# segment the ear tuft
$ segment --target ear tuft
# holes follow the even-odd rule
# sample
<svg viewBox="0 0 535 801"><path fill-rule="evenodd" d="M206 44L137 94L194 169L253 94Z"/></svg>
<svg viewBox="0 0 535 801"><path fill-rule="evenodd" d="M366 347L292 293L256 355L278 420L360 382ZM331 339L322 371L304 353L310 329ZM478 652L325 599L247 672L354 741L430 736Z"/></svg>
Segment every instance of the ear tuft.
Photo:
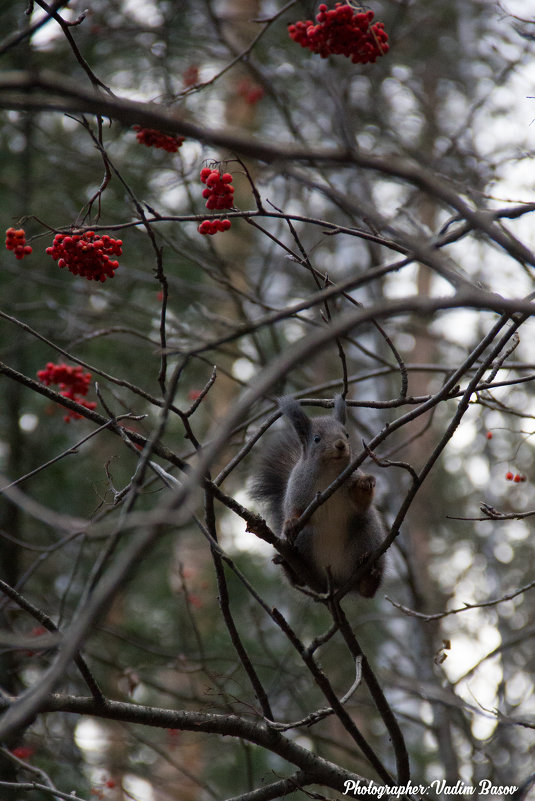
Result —
<svg viewBox="0 0 535 801"><path fill-rule="evenodd" d="M279 407L284 416L290 421L298 436L304 447L310 439L311 427L311 422L297 401L287 395L279 399Z"/></svg>
<svg viewBox="0 0 535 801"><path fill-rule="evenodd" d="M344 399L341 394L334 397L334 412L333 412L335 419L339 421L343 426L346 421L346 404Z"/></svg>

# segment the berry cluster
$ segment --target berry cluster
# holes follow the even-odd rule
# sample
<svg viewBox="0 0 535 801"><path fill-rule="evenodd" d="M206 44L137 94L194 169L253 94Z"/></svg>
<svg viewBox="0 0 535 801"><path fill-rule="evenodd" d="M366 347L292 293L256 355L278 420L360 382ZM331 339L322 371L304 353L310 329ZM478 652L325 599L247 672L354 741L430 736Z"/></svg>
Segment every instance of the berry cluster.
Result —
<svg viewBox="0 0 535 801"><path fill-rule="evenodd" d="M24 761L29 760L31 756L35 753L35 748L28 746L19 746L11 749L11 753L17 758Z"/></svg>
<svg viewBox="0 0 535 801"><path fill-rule="evenodd" d="M103 782L98 786L92 786L91 791L91 796L102 801L109 797L107 790L112 789L117 787L117 782L113 779L110 778Z"/></svg>
<svg viewBox="0 0 535 801"><path fill-rule="evenodd" d="M220 210L232 208L234 199L234 188L231 183L233 179L231 174L227 172L222 174L218 169L213 169L206 167L201 170L200 175L201 182L207 185L201 194L206 200L206 208L212 210Z"/></svg>
<svg viewBox="0 0 535 801"><path fill-rule="evenodd" d="M119 267L119 262L111 257L122 255L122 241L106 235L101 236L92 231L88 231L82 234L56 234L52 246L46 249L46 253L56 260L60 268L66 267L72 274L84 277L88 280L105 282L107 278L113 278L115 270Z"/></svg>
<svg viewBox="0 0 535 801"><path fill-rule="evenodd" d="M32 252L32 247L26 244L25 232L24 229L15 229L11 227L6 230L6 249L14 252L16 259L20 260Z"/></svg>
<svg viewBox="0 0 535 801"><path fill-rule="evenodd" d="M90 384L91 378L91 372L84 373L82 367L78 365L74 366L70 366L63 363L55 364L52 362L48 362L46 368L37 372L38 379L47 386L54 384L59 385L59 391L61 395L74 401L89 409L94 410L97 404L94 402L86 401L84 396L87 394ZM65 422L69 422L71 418L80 419L81 415L73 411L69 410L64 418Z"/></svg>
<svg viewBox="0 0 535 801"><path fill-rule="evenodd" d="M33 638L38 638L47 633L47 630L42 626L34 626L27 635ZM23 652L25 656L30 658L36 655L37 651L32 649L27 649Z"/></svg>
<svg viewBox="0 0 535 801"><path fill-rule="evenodd" d="M149 147L153 147L162 149L170 153L176 153L186 139L181 136L164 134L157 130L145 128L135 124L134 129L136 132L136 138L139 143Z"/></svg>
<svg viewBox="0 0 535 801"><path fill-rule="evenodd" d="M244 101L250 105L254 105L262 99L264 95L264 88L260 85L251 81L247 78L243 78L237 85L237 92L244 100Z"/></svg>
<svg viewBox="0 0 535 801"><path fill-rule="evenodd" d="M185 88L188 88L196 85L199 81L199 67L194 64L190 64L185 70L182 76L183 84Z"/></svg>
<svg viewBox="0 0 535 801"><path fill-rule="evenodd" d="M198 233L205 235L211 235L228 230L231 226L231 221L228 219L216 219L212 220L204 220L198 227Z"/></svg>
<svg viewBox="0 0 535 801"><path fill-rule="evenodd" d="M319 12L316 17L316 26L311 20L299 21L288 26L289 35L296 42L324 58L332 54L348 56L353 63L368 63L389 52L388 37L381 22L371 24L374 17L374 11L366 11L355 12L349 4L338 2L330 11L323 2L319 7Z"/></svg>
<svg viewBox="0 0 535 801"><path fill-rule="evenodd" d="M508 471L505 476L506 480L508 481L512 481L516 483L518 483L525 482L527 479L525 475L521 474L514 474L510 471Z"/></svg>

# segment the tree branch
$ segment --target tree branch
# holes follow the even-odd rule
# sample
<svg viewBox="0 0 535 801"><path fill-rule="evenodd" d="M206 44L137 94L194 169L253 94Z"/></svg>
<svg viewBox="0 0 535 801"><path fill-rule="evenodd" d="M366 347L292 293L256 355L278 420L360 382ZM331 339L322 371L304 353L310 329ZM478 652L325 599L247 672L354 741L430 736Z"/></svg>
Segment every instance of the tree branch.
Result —
<svg viewBox="0 0 535 801"><path fill-rule="evenodd" d="M93 698L68 695L51 694L43 699L41 712L63 712L155 727L213 734L241 738L249 742L263 747L298 767L308 775L310 781L318 782L341 792L345 781L349 779L359 781L363 784L368 784L367 779L344 769L312 752L263 724L251 722L235 715L172 710L107 700L104 705L96 703ZM9 703L0 697L0 710L5 710Z"/></svg>

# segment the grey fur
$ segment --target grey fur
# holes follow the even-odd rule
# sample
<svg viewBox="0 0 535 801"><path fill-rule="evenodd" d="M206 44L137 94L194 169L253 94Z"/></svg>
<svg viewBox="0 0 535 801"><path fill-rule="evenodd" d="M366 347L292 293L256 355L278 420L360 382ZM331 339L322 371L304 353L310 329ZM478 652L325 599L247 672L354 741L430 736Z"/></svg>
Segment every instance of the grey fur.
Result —
<svg viewBox="0 0 535 801"><path fill-rule="evenodd" d="M316 579L314 589L326 590L329 573L335 587L347 586L367 597L374 595L380 583L384 567L383 556L358 580L352 583L352 577L382 540L385 532L381 518L372 502L375 479L359 470L353 472L336 492L316 510L304 528L296 534L294 530L296 521L319 492L325 490L351 461L351 448L345 427L346 409L343 397L336 396L333 415L309 418L296 400L288 397L280 398L279 407L292 426L285 432L278 433L267 446L258 465L252 484L252 496L265 506L269 521L279 534L292 542L310 568ZM295 584L297 578L286 565L286 572Z"/></svg>

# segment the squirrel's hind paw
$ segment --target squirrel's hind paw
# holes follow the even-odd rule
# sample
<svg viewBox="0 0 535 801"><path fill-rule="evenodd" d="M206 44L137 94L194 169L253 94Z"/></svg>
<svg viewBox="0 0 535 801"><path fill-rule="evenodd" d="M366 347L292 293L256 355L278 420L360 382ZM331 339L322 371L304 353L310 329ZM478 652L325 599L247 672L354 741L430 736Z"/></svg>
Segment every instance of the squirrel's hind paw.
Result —
<svg viewBox="0 0 535 801"><path fill-rule="evenodd" d="M380 585L382 578L382 570L373 567L359 582L358 587L358 591L363 597L370 598L375 595Z"/></svg>

